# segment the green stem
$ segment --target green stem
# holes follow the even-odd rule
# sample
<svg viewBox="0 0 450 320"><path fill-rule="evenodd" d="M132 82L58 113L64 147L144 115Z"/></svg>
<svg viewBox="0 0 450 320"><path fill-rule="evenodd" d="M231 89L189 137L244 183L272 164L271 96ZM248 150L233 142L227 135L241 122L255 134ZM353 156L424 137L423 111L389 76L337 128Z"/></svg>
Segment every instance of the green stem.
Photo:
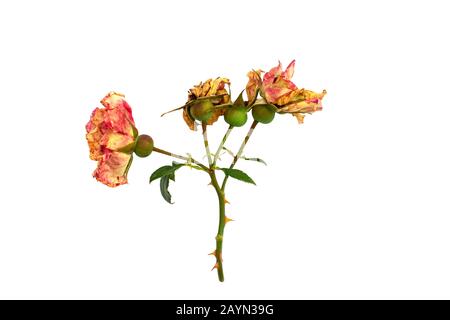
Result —
<svg viewBox="0 0 450 320"><path fill-rule="evenodd" d="M207 126L206 122L202 122L202 131L204 143L205 148L208 160L208 162L210 169L212 166L212 159L209 147L208 139L207 134Z"/></svg>
<svg viewBox="0 0 450 320"><path fill-rule="evenodd" d="M221 151L223 151L222 150L227 139L231 132L234 127L231 125L230 125L223 138L214 156L213 164L213 168L215 166Z"/></svg>
<svg viewBox="0 0 450 320"><path fill-rule="evenodd" d="M255 128L258 123L256 120L254 120L249 130L242 143L238 152L235 156L232 163L229 168L229 169L233 169L236 163L241 156L247 143L251 136ZM224 179L222 184L221 189L223 192L225 189L226 183L228 179L229 176L227 174Z"/></svg>
<svg viewBox="0 0 450 320"><path fill-rule="evenodd" d="M211 182L217 194L219 202L219 224L218 231L216 237L216 248L213 254L216 258L216 262L215 267L217 269L219 281L222 282L224 281L224 276L222 256L223 241L225 224L226 224L225 207L225 198L224 191L220 187L215 174L214 170L210 171Z"/></svg>
<svg viewBox="0 0 450 320"><path fill-rule="evenodd" d="M207 171L209 171L209 168L192 158L190 158L176 154L175 154L159 148L153 147L153 151L159 153L169 156L179 159L187 161L190 161L194 163L203 169Z"/></svg>

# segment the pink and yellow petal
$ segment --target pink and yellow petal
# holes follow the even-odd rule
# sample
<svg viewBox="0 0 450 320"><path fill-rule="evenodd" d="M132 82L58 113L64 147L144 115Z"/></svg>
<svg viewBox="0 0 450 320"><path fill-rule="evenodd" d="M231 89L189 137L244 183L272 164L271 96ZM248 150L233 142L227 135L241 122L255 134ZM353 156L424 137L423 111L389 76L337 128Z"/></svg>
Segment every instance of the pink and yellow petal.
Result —
<svg viewBox="0 0 450 320"><path fill-rule="evenodd" d="M125 147L133 143L134 141L134 137L132 136L127 135L119 133L112 132L112 133L105 134L102 138L101 143L101 145L110 150L115 151L116 151Z"/></svg>
<svg viewBox="0 0 450 320"><path fill-rule="evenodd" d="M220 94L219 91L220 91L224 90L225 86L225 85L230 83L229 79L220 77L217 78L211 82L211 87L208 93L208 96L212 96ZM226 89L225 92L227 92Z"/></svg>
<svg viewBox="0 0 450 320"><path fill-rule="evenodd" d="M265 73L263 80L263 83L266 85L270 84L277 78L282 74L282 66L280 61L279 60L278 66L274 67L273 68L268 71L270 72Z"/></svg>
<svg viewBox="0 0 450 320"><path fill-rule="evenodd" d="M293 60L288 66L284 72L282 72L281 77L282 77L287 80L289 80L293 77L295 65L295 60Z"/></svg>
<svg viewBox="0 0 450 320"><path fill-rule="evenodd" d="M105 115L104 120L102 124L102 130L105 132L109 131L121 133L131 136L134 136L134 131L135 125L132 117L130 118L128 111L122 107L118 107L113 109L105 109Z"/></svg>
<svg viewBox="0 0 450 320"><path fill-rule="evenodd" d="M105 110L103 109L96 108L92 113L90 120L86 126L86 137L88 144L90 152L90 158L93 160L97 160L101 157L102 153L102 149L100 144L100 140L102 136L102 133L100 127L102 122L104 118L104 114Z"/></svg>
<svg viewBox="0 0 450 320"><path fill-rule="evenodd" d="M277 103L278 100L283 96L291 94L291 92L297 89L295 85L291 82L280 78L278 81L268 86L264 86L264 95L266 100L271 103Z"/></svg>
<svg viewBox="0 0 450 320"><path fill-rule="evenodd" d="M107 109L113 109L119 107L124 108L131 113L131 109L130 107L124 98L126 96L120 93L116 92L111 91L113 92L109 92L101 101L101 104Z"/></svg>
<svg viewBox="0 0 450 320"><path fill-rule="evenodd" d="M318 93L308 90L302 89L302 98L297 101L290 102L284 106L279 109L279 113L311 113L317 111L322 110L322 98L325 96L326 92L324 89L322 93Z"/></svg>
<svg viewBox="0 0 450 320"><path fill-rule="evenodd" d="M132 112L131 108L127 102L124 98L124 95L116 92L109 92L100 102L104 105L105 109L113 115L117 115L128 120L132 124L134 125L134 120L132 116Z"/></svg>
<svg viewBox="0 0 450 320"><path fill-rule="evenodd" d="M253 101L256 99L257 91L261 86L262 84L261 74L262 70L252 70L247 73L247 76L249 79L246 86L246 90L248 101Z"/></svg>
<svg viewBox="0 0 450 320"><path fill-rule="evenodd" d="M127 172L132 155L128 154L106 150L102 158L98 163L97 169L94 171L93 176L100 182L110 187L115 187L127 183Z"/></svg>
<svg viewBox="0 0 450 320"><path fill-rule="evenodd" d="M304 92L303 92L305 99L309 101L322 100L322 99L326 94L327 93L326 90L324 90L320 93L319 93L309 90L304 89Z"/></svg>
<svg viewBox="0 0 450 320"><path fill-rule="evenodd" d="M305 115L301 113L294 113L296 114L292 114L297 120L299 124L303 124Z"/></svg>
<svg viewBox="0 0 450 320"><path fill-rule="evenodd" d="M280 96L274 103L278 105L279 106L283 106L289 103L296 101L303 101L305 98L304 93L304 89L296 89L292 90L286 94Z"/></svg>

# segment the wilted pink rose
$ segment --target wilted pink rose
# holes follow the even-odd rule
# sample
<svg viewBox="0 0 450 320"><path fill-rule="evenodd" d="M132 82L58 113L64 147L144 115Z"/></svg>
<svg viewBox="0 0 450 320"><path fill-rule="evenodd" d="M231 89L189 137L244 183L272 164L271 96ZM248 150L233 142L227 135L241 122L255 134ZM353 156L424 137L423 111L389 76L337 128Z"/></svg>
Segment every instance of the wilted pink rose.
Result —
<svg viewBox="0 0 450 320"><path fill-rule="evenodd" d="M247 86L247 96L251 97L258 87L261 95L267 102L277 106L277 113L289 113L296 117L299 123L303 123L304 114L322 110L322 99L326 93L324 89L321 94L313 91L304 89L299 89L291 80L294 74L295 60L293 60L284 71L280 62L276 67L272 68L269 72L265 73L262 79L259 72L251 71L248 74L249 80Z"/></svg>
<svg viewBox="0 0 450 320"><path fill-rule="evenodd" d="M289 94L297 89L296 85L292 82L290 80L294 74L295 60L293 60L286 69L285 71L282 70L282 66L280 62L277 66L273 68L268 72L264 74L262 85L262 93L265 98L267 102L277 104L277 100L282 97Z"/></svg>
<svg viewBox="0 0 450 320"><path fill-rule="evenodd" d="M97 169L93 172L93 176L99 181L108 186L113 187L127 183L127 173L131 163L133 146L137 136L137 132L130 107L124 99L124 95L115 92L111 92L100 101L105 108L96 108L92 113L90 120L86 126L86 137L90 151L90 158L98 162Z"/></svg>

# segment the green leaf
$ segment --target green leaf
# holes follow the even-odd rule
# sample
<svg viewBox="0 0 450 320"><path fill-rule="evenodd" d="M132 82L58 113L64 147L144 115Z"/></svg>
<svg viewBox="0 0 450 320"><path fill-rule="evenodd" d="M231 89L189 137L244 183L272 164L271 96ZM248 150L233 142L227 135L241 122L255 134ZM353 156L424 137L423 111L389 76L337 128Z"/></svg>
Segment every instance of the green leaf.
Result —
<svg viewBox="0 0 450 320"><path fill-rule="evenodd" d="M169 175L169 179L175 182L175 171L173 172ZM183 164L175 162L174 160L172 163L172 166L180 165L184 165Z"/></svg>
<svg viewBox="0 0 450 320"><path fill-rule="evenodd" d="M161 177L160 182L160 189L162 197L170 204L174 204L171 201L171 195L169 191L168 192L168 188L170 180L170 176L168 175Z"/></svg>
<svg viewBox="0 0 450 320"><path fill-rule="evenodd" d="M221 168L222 171L227 175L238 180L256 185L252 178L251 178L244 172L240 170L236 169L231 169Z"/></svg>
<svg viewBox="0 0 450 320"><path fill-rule="evenodd" d="M154 171L150 177L149 182L150 183L155 180L161 178L165 176L171 176L177 170L181 167L185 165L183 164L174 164L173 166L169 165L163 166Z"/></svg>
<svg viewBox="0 0 450 320"><path fill-rule="evenodd" d="M245 103L243 99L243 94L244 90L243 90L238 97L234 102L233 106L236 107L245 107Z"/></svg>

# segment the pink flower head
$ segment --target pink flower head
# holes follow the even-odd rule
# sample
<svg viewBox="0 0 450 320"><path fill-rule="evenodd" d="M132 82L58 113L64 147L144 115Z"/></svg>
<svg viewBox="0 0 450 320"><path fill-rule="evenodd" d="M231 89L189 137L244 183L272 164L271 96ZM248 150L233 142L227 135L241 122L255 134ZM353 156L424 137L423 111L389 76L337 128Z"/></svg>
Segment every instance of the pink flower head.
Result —
<svg viewBox="0 0 450 320"><path fill-rule="evenodd" d="M292 82L290 80L294 74L295 60L293 60L283 72L281 62L275 67L265 74L263 78L262 89L262 94L266 97L267 102L276 104L277 100L285 95L289 94L293 91L297 89L296 85Z"/></svg>
<svg viewBox="0 0 450 320"><path fill-rule="evenodd" d="M325 89L319 93L304 89L299 89L291 80L294 74L295 60L293 60L284 71L280 62L261 78L262 71L250 71L247 75L249 79L246 89L249 101L253 101L256 97L256 90L259 89L261 95L267 102L276 106L278 114L289 113L296 117L299 123L303 123L304 114L322 110L322 99L326 93Z"/></svg>
<svg viewBox="0 0 450 320"><path fill-rule="evenodd" d="M130 107L124 99L124 95L115 92L111 92L100 101L105 108L96 108L92 113L90 120L86 126L86 137L90 151L90 158L98 162L97 169L92 173L96 179L107 186L114 187L127 183L127 174L132 158L132 150L137 136L137 132Z"/></svg>

